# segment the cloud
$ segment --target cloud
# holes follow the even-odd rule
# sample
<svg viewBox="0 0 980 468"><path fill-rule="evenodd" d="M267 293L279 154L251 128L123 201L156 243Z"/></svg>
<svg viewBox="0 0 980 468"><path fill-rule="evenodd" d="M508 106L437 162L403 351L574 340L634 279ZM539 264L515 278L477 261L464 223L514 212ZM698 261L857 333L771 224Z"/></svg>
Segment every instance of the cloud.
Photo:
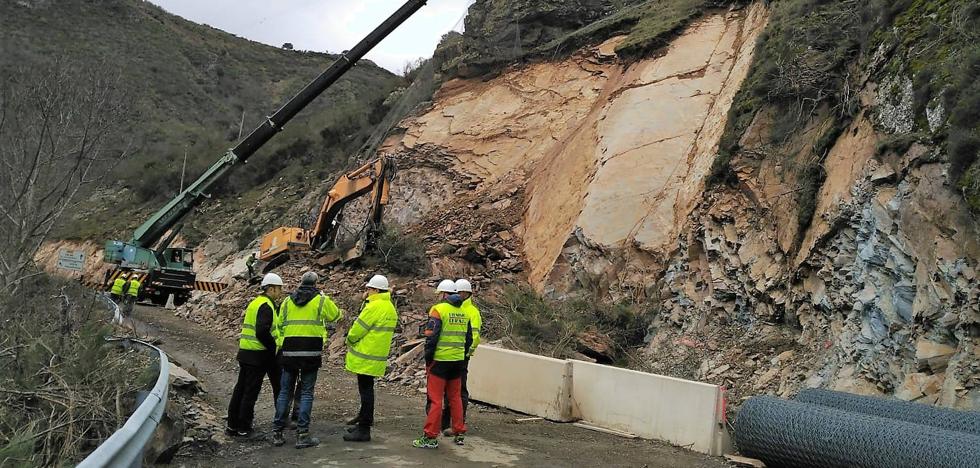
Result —
<svg viewBox="0 0 980 468"><path fill-rule="evenodd" d="M248 39L276 46L290 41L297 49L336 53L351 48L404 3L400 0L281 0L274 2L262 0L149 0L170 12L199 23L204 23ZM392 71L399 72L405 63L420 57L429 57L443 34L455 27L473 0L430 0L424 7L377 47L367 58Z"/></svg>

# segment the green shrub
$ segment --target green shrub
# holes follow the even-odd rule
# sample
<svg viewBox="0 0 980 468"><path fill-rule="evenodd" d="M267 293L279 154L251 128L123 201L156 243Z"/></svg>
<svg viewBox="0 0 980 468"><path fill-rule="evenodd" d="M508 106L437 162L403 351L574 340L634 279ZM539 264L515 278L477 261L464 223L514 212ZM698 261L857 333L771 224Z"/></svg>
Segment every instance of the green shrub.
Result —
<svg viewBox="0 0 980 468"><path fill-rule="evenodd" d="M590 352L578 346L577 337L583 334L596 334L608 337L615 346L613 360L623 363L630 348L642 345L655 311L642 305L625 301L613 302L596 299L595 295L583 294L560 299L548 299L527 286L512 286L507 286L483 306L483 334L492 339L508 339L520 349L560 357L568 356L576 352Z"/></svg>
<svg viewBox="0 0 980 468"><path fill-rule="evenodd" d="M417 235L404 232L400 227L391 225L384 225L379 233L374 246L368 254L367 262L374 265L382 266L392 273L406 275L424 274L429 270L429 264L423 239Z"/></svg>
<svg viewBox="0 0 980 468"><path fill-rule="evenodd" d="M146 388L148 381L142 373L146 366L132 363L136 354L125 355L106 345L104 337L111 332L105 321L109 316L104 305L77 283L41 275L25 283L16 298L0 298L4 319L0 324L0 429L0 463L4 466L60 466L76 462L124 423L134 402L135 391Z"/></svg>

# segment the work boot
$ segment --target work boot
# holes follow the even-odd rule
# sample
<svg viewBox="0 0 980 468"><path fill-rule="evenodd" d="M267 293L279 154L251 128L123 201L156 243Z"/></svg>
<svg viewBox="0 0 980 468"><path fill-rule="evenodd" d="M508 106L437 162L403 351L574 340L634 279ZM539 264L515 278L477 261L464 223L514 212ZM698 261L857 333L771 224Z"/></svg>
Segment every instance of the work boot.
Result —
<svg viewBox="0 0 980 468"><path fill-rule="evenodd" d="M438 440L435 438L430 438L423 434L421 437L413 441L413 446L417 448L432 449L438 448L439 444Z"/></svg>
<svg viewBox="0 0 980 468"><path fill-rule="evenodd" d="M308 432L301 432L297 434L297 440L295 446L298 449L309 448L317 446L320 444L320 439L310 436Z"/></svg>
<svg viewBox="0 0 980 468"><path fill-rule="evenodd" d="M343 436L343 440L350 442L368 442L371 440L370 427L358 425L359 426L354 426L354 430Z"/></svg>
<svg viewBox="0 0 980 468"><path fill-rule="evenodd" d="M280 430L274 430L272 437L272 444L277 447L283 446L285 444L284 433Z"/></svg>

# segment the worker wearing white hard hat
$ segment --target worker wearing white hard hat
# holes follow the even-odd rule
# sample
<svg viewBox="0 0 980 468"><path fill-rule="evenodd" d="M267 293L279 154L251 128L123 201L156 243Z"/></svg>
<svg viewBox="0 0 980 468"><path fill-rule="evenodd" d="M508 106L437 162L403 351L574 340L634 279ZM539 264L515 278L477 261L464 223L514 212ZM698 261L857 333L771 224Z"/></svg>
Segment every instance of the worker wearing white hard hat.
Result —
<svg viewBox="0 0 980 468"><path fill-rule="evenodd" d="M249 437L253 431L254 407L262 386L263 377L268 376L273 392L273 402L278 395L280 386L280 375L276 361L276 342L272 332L277 302L282 298L284 282L279 275L268 272L261 281L262 292L250 302L245 311L242 329L239 339L239 349L237 357L240 369L237 381L229 404L226 434L235 437Z"/></svg>
<svg viewBox="0 0 980 468"><path fill-rule="evenodd" d="M348 350L345 361L345 369L357 376L360 407L357 416L347 423L352 426L343 438L347 442L366 442L371 440L371 428L374 424L374 414L375 394L374 387L375 379L384 376L395 330L398 323L397 311L392 301L388 279L381 275L374 275L365 286L364 302L358 317L351 326L346 339Z"/></svg>
<svg viewBox="0 0 980 468"><path fill-rule="evenodd" d="M480 328L482 324L482 318L479 310L473 303L472 295L473 291L472 283L465 279L457 279L454 284L457 294L463 300L460 309L469 317L471 328L472 344L467 348L461 376L461 388L460 395L462 402L464 419L465 419L469 398L468 387L467 389L468 366L470 358L474 353L480 342ZM449 410L450 404L447 397L444 401L444 406L441 425L444 435L449 436L453 435L451 427L451 414Z"/></svg>
<svg viewBox="0 0 980 468"><path fill-rule="evenodd" d="M427 375L427 416L422 436L413 442L413 446L420 448L437 448L443 412L447 399L452 424L451 433L455 444L463 446L466 429L461 394L461 378L465 366L466 352L472 345L472 328L469 318L460 308L463 301L457 293L455 281L446 279L440 282L436 289L441 301L433 306L429 312L429 318L423 333L426 337L425 356Z"/></svg>

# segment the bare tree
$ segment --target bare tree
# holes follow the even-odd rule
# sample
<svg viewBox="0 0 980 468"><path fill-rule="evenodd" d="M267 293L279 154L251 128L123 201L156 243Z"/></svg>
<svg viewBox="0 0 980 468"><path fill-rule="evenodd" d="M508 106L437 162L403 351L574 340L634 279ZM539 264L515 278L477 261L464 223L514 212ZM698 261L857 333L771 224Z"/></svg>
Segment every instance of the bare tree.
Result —
<svg viewBox="0 0 980 468"><path fill-rule="evenodd" d="M72 206L80 190L95 183L109 166L109 162L122 157L126 152L119 143L119 124L127 119L129 107L120 90L118 77L105 72L105 67L80 68L59 60L55 65L0 73L0 186L0 296L15 293L24 279L36 274L33 267L33 257L64 212Z"/></svg>

